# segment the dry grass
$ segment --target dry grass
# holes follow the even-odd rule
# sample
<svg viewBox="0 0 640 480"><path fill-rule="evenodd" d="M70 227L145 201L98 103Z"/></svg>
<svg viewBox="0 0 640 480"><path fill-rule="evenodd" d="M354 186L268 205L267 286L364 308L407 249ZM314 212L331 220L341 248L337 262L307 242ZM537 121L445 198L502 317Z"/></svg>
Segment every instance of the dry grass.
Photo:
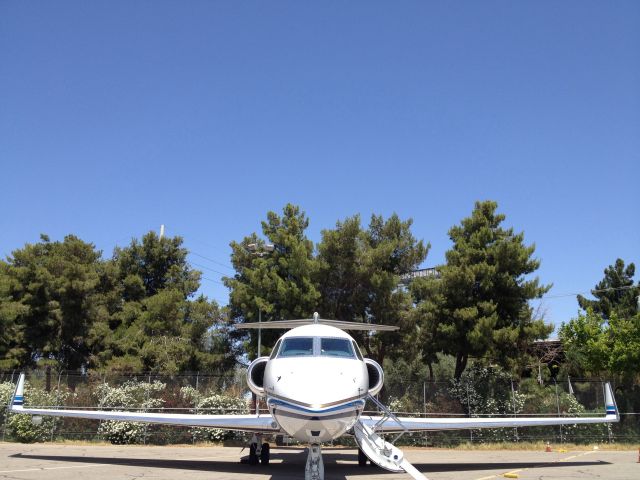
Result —
<svg viewBox="0 0 640 480"><path fill-rule="evenodd" d="M467 443L445 449L466 450L511 450L516 451L520 450L539 451L544 451L547 445L546 442L496 442L498 443L476 444ZM587 445L583 444L563 443L550 444L552 451L556 452L560 450L573 451L581 451L597 449L602 450L637 450L639 446L634 444L606 443L593 444Z"/></svg>
<svg viewBox="0 0 640 480"><path fill-rule="evenodd" d="M404 450L446 450L493 451L497 450L520 451L544 451L546 448L546 442L496 442L498 443L476 444L466 443L453 447L435 447L401 446L400 448ZM608 444L606 443L589 445L579 444L565 443L563 444L550 444L552 451L557 452L561 450L572 451L584 451L596 449L611 451L629 451L640 450L640 445L619 443ZM41 443L41 445L97 446L113 446L111 443L103 441L71 440L55 440L57 441ZM202 448L223 447L223 444L218 444L201 442L194 444L181 444L165 445L174 448ZM156 445L129 445L126 447L156 447ZM324 448L350 449L354 447L340 447L342 446L331 447L327 445ZM299 448L305 448L305 445L299 445ZM11 443L9 442L0 442L1 443Z"/></svg>

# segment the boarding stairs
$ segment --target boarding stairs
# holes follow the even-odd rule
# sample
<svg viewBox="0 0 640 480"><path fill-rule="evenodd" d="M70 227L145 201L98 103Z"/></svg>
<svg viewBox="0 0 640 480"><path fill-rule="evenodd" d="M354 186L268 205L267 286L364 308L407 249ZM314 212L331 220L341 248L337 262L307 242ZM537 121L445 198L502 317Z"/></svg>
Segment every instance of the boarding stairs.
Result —
<svg viewBox="0 0 640 480"><path fill-rule="evenodd" d="M380 410L382 414L380 420L372 428L359 421L354 425L354 432L358 445L371 462L386 470L398 473L405 472L411 476L416 480L427 480L427 478L414 467L404 456L403 451L393 445L403 435L409 431L401 422L396 415L374 397L370 395L369 398ZM378 435L379 428L389 419L393 420L402 429L392 442L388 442Z"/></svg>

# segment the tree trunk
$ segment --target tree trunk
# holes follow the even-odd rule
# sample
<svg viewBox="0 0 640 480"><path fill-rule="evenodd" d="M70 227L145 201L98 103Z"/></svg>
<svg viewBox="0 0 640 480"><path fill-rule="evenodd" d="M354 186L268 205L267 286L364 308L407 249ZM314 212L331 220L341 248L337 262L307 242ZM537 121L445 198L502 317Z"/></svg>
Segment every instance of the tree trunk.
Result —
<svg viewBox="0 0 640 480"><path fill-rule="evenodd" d="M46 392L50 392L51 390L51 367L50 365L46 367L46 379L45 388Z"/></svg>
<svg viewBox="0 0 640 480"><path fill-rule="evenodd" d="M468 358L467 354L458 353L456 356L456 364L454 376L456 380L459 380L467 365Z"/></svg>

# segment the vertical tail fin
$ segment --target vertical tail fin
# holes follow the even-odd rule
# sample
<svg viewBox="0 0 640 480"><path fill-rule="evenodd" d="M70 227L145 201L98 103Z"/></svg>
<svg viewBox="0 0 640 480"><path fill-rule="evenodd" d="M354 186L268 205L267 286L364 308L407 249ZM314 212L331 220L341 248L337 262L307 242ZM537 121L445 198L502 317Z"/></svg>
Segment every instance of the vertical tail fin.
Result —
<svg viewBox="0 0 640 480"><path fill-rule="evenodd" d="M10 410L21 410L23 405L24 397L24 392L25 374L21 373L19 377L15 391L11 401Z"/></svg>

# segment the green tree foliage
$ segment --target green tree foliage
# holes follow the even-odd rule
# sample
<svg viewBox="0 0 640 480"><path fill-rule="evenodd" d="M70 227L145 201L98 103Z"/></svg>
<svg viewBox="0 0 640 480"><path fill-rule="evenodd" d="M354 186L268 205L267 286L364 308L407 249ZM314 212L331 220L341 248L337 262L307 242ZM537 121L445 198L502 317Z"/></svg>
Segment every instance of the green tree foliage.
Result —
<svg viewBox="0 0 640 480"><path fill-rule="evenodd" d="M335 229L322 231L322 239L318 247L318 266L315 277L318 289L321 293L321 309L323 316L346 320L388 325L400 325L401 333L379 332L374 335L356 335L370 356L382 363L388 354L395 355L401 353L408 359L416 350L414 317L409 314L412 306L411 298L405 289L399 288L400 276L417 268L425 259L430 247L421 241L417 241L411 232L412 220L403 221L395 214L386 220L381 216L373 215L366 230L362 229L359 216L350 217L343 222L338 222Z"/></svg>
<svg viewBox="0 0 640 480"><path fill-rule="evenodd" d="M187 261L188 251L182 246L183 240L180 236L160 238L155 232L149 232L143 237L141 242L134 238L128 247L122 248L116 247L114 254L114 260L118 268L118 276L124 287L124 296L126 300L139 300L145 297L150 297L164 290L174 290L179 292L185 300L199 288L200 272L191 269Z"/></svg>
<svg viewBox="0 0 640 480"><path fill-rule="evenodd" d="M319 310L324 318L333 318L348 321L364 321L367 317L367 309L368 297L364 281L365 273L361 262L367 247L360 221L360 215L356 215L336 224L335 229L323 230L321 241L318 246L318 266L315 276L315 281L320 290L321 296L319 306Z"/></svg>
<svg viewBox="0 0 640 480"><path fill-rule="evenodd" d="M604 270L604 277L591 292L596 300L590 300L578 294L578 303L584 311L561 327L560 334L567 357L570 370L575 373L607 376L626 381L637 379L640 372L640 313L637 309L638 295L640 295L640 285L634 286L633 277L636 269L632 262L627 267L622 259L617 259L615 263Z"/></svg>
<svg viewBox="0 0 640 480"><path fill-rule="evenodd" d="M139 241L134 239L128 247L116 248L113 259L103 260L93 245L70 235L61 242L53 242L43 235L40 242L15 251L7 260L0 263L0 367L9 368L34 366L45 364L71 370L85 367L130 372L148 371L174 373L189 370L224 371L235 362L230 343L228 323L218 305L202 296L193 298L199 284L200 272L192 269L187 261L187 252L180 237L161 238L151 231Z"/></svg>
<svg viewBox="0 0 640 480"><path fill-rule="evenodd" d="M221 337L227 338L223 314L216 303L208 301L205 296L191 299L199 284L200 272L191 269L187 261L187 252L180 237L159 238L153 231L143 237L141 243L134 239L128 247L116 248L112 265L116 279L114 287L121 301L113 303L110 313L101 317L94 325L90 336L92 344L92 366L114 371L131 372L147 371L169 373L204 370L210 371L225 370L234 360L232 354L223 350L229 345L227 341L219 341Z"/></svg>
<svg viewBox="0 0 640 480"><path fill-rule="evenodd" d="M92 245L70 235L61 242L51 242L48 237L43 235L40 242L26 245L23 249L15 250L7 261L0 264L0 293L2 300L0 311L0 319L9 328L0 338L0 348L5 350L5 363L32 366L38 362L51 361L65 369L76 369L85 363L89 353L89 347L86 341L90 327L101 310L102 298L102 284L101 253ZM7 333L12 336L7 342Z"/></svg>
<svg viewBox="0 0 640 480"><path fill-rule="evenodd" d="M540 262L532 257L536 246L525 246L523 233L515 234L512 228L504 229L501 225L506 216L496 213L497 203L490 201L477 202L471 215L448 231L454 246L445 253L447 263L438 268L441 278L424 287L427 292L417 292L419 307L428 313L424 316L423 328L435 337L442 351L456 356L455 378L460 379L470 357L487 357L509 368L514 368L528 344L535 339L545 338L554 328L540 319L534 319L529 300L541 297L551 286L540 286L538 277L527 281L526 277L538 269Z"/></svg>
<svg viewBox="0 0 640 480"><path fill-rule="evenodd" d="M607 321L600 314L588 307L586 313L580 313L578 317L561 326L560 335L569 363L577 372L616 378L627 381L637 379L640 374L640 313L630 317L619 316L615 309L611 311Z"/></svg>
<svg viewBox="0 0 640 480"><path fill-rule="evenodd" d="M444 291L438 278L430 277L423 277L412 280L409 289L415 307L409 313L412 323L416 325L416 333L414 337L414 344L419 346L419 356L422 362L428 368L430 382L434 380L434 364L439 362L438 354L444 350L444 346L438 334L438 328L442 314L441 306L445 304Z"/></svg>
<svg viewBox="0 0 640 480"><path fill-rule="evenodd" d="M230 301L229 306L231 318L236 322L257 321L261 311L264 319L275 320L284 319L309 318L317 307L320 295L312 280L315 264L313 256L313 243L304 235L310 221L299 207L287 203L281 216L274 212L268 212L266 221L262 221L262 231L268 242L261 240L256 233L246 237L240 242L231 242L232 253L231 262L237 273L233 278L226 277L222 280L230 290ZM271 347L280 333L268 330L262 333L263 342L267 347ZM247 343L247 350L254 356L256 340ZM273 249L267 249L266 244L273 245Z"/></svg>
<svg viewBox="0 0 640 480"><path fill-rule="evenodd" d="M0 261L0 370L9 370L19 366L22 359L27 358L28 354L24 341L24 324L18 322L18 319L24 316L28 311L28 307L18 300L14 300L14 292L19 291L19 285L17 279L9 275L10 267L8 263Z"/></svg>
<svg viewBox="0 0 640 480"><path fill-rule="evenodd" d="M625 317L632 317L638 312L638 297L640 294L640 283L634 287L633 277L635 272L635 265L632 263L625 267L625 262L621 259L617 259L614 265L608 266L604 271L604 278L595 287L591 293L596 299L591 301L579 294L577 298L580 307L585 311L590 308L593 312L600 315L606 319L610 318L612 312L616 312L618 316Z"/></svg>

